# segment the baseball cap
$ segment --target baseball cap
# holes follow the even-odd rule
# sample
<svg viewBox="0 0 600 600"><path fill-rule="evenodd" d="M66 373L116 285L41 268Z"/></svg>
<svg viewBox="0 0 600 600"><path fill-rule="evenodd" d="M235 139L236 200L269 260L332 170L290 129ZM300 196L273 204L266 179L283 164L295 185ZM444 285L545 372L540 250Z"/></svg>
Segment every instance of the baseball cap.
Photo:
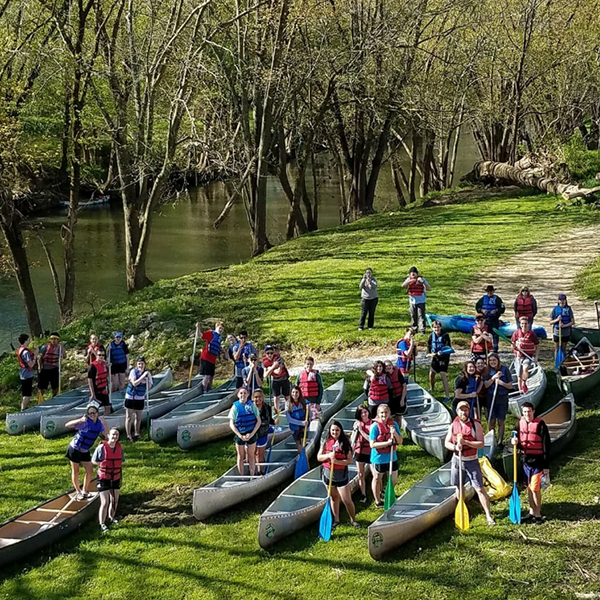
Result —
<svg viewBox="0 0 600 600"><path fill-rule="evenodd" d="M464 407L470 409L470 404L466 400L462 400L457 404L456 408L457 410Z"/></svg>
<svg viewBox="0 0 600 600"><path fill-rule="evenodd" d="M567 298L567 296L566 295L561 293L561 294L558 295L558 300L566 300Z"/></svg>
<svg viewBox="0 0 600 600"><path fill-rule="evenodd" d="M121 332L115 332L113 336L115 338L121 338L123 337L123 333Z"/></svg>
<svg viewBox="0 0 600 600"><path fill-rule="evenodd" d="M272 345L266 345L264 348L264 352L273 351L274 349Z"/></svg>

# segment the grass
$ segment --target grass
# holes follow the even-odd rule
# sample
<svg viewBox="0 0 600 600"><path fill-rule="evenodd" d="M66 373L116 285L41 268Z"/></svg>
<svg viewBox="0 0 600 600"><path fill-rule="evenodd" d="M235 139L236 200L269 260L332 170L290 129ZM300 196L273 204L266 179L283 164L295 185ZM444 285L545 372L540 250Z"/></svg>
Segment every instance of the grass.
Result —
<svg viewBox="0 0 600 600"><path fill-rule="evenodd" d="M583 297L593 300L600 300L600 259L598 259L581 271L578 275L578 290Z"/></svg>

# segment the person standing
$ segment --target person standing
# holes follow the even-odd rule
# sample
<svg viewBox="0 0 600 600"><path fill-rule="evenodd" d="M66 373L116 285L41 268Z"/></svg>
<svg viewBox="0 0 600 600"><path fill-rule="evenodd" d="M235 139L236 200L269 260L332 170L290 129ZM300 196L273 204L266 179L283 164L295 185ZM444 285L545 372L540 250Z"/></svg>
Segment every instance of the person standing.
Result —
<svg viewBox="0 0 600 600"><path fill-rule="evenodd" d="M526 477L530 508L527 516L522 519L521 523L532 522L540 526L543 522L541 511L542 499L541 492L542 476L549 477L549 450L551 442L549 431L545 421L535 417L534 405L526 401L522 406L523 415L519 422L518 436L512 438L512 445L518 448L523 460L523 469Z"/></svg>
<svg viewBox="0 0 600 600"><path fill-rule="evenodd" d="M140 430L141 430L142 414L145 407L146 399L149 390L153 384L151 372L146 369L146 363L144 357L139 356L136 360L136 366L130 370L128 383L125 394L125 400L124 405L126 410L125 421L125 430L127 437L127 441L132 442L141 439ZM132 433L132 422L133 424L133 436Z"/></svg>
<svg viewBox="0 0 600 600"><path fill-rule="evenodd" d="M367 467L370 463L370 457L371 451L369 435L372 423L369 410L364 404L357 407L354 417L353 434L354 443L353 444L354 456L357 466L359 485L361 496L359 503L363 504L367 504L367 496L366 483Z"/></svg>
<svg viewBox="0 0 600 600"><path fill-rule="evenodd" d="M50 334L49 342L41 347L37 357L39 366L38 383L38 388L42 393L46 391L50 385L52 392L52 397L56 396L59 388L60 368L61 361L67 356L64 347L60 343L60 336L56 331Z"/></svg>
<svg viewBox="0 0 600 600"><path fill-rule="evenodd" d="M249 364L243 369L243 384L253 395L255 390L262 390L262 387L264 379L264 369L258 362L258 358L256 353L254 353L249 355Z"/></svg>
<svg viewBox="0 0 600 600"><path fill-rule="evenodd" d="M479 358L483 358L487 364L489 352L492 351L493 345L493 339L492 335L489 331L484 315L480 313L476 315L476 323L471 331L471 341L470 345L471 355L470 360L476 362Z"/></svg>
<svg viewBox="0 0 600 600"><path fill-rule="evenodd" d="M508 411L509 403L509 394L513 389L514 385L510 371L506 366L502 365L499 356L495 353L491 353L489 357L489 371L484 380L484 385L487 390L487 406L488 424L489 430L494 430L497 422L498 426L498 432L497 437L499 448L504 446L503 440L506 416Z"/></svg>
<svg viewBox="0 0 600 600"><path fill-rule="evenodd" d="M516 359L516 368L518 379L518 389L524 394L528 392L527 382L529 375L529 371L533 362L537 363L539 355L539 340L534 331L530 329L530 324L528 316L521 316L519 320L519 328L513 334L511 338Z"/></svg>
<svg viewBox="0 0 600 600"><path fill-rule="evenodd" d="M96 357L89 367L87 376L91 399L98 402L100 406L104 406L104 416L110 415L112 411L112 407L110 401L108 375L108 365L106 361L104 349L99 349L97 353Z"/></svg>
<svg viewBox="0 0 600 600"><path fill-rule="evenodd" d="M458 500L460 493L458 489L460 479L459 472L461 468L477 495L486 515L488 525L493 526L495 522L490 512L490 501L484 488L482 473L478 458L478 449L484 448L484 438L481 424L469 416L471 406L467 400L461 400L456 407L457 416L450 426L445 439L445 447L453 453L451 463L451 485L457 487L456 496Z"/></svg>
<svg viewBox="0 0 600 600"><path fill-rule="evenodd" d="M257 355L257 351L253 344L247 340L248 334L246 330L241 330L238 334L238 339L231 349L234 363L236 382L236 388L242 387L244 383L244 370L249 364L249 358L251 354Z"/></svg>
<svg viewBox="0 0 600 600"><path fill-rule="evenodd" d="M19 337L19 346L16 351L19 367L19 374L21 385L21 392L22 398L21 407L21 411L28 409L30 404L32 394L35 372L37 356L37 351L35 349L30 349L27 345L30 339L28 335L23 333Z"/></svg>
<svg viewBox="0 0 600 600"><path fill-rule="evenodd" d="M97 446L92 458L92 463L98 466L97 477L97 487L100 497L99 520L100 528L103 533L108 531L109 525L119 525L116 517L121 485L122 465L125 461L123 449L119 441L119 430L114 426L108 433L107 441L103 441Z"/></svg>
<svg viewBox="0 0 600 600"><path fill-rule="evenodd" d="M286 414L289 427L292 432L293 439L297 446L298 452L302 451L305 427L307 426L308 418L306 404L302 396L302 393L299 387L295 386L291 389L290 398L286 404Z"/></svg>
<svg viewBox="0 0 600 600"><path fill-rule="evenodd" d="M456 412L458 404L462 401L468 402L470 408L469 417L475 419L481 420L481 413L480 408L477 403L478 393L483 384L477 377L476 367L474 361L467 361L464 365L463 369L459 375L455 380L455 392L454 409Z"/></svg>
<svg viewBox="0 0 600 600"><path fill-rule="evenodd" d="M302 390L302 395L308 406L311 413L311 421L320 414L320 406L324 390L322 378L318 370L314 369L314 359L310 356L305 359L304 367L296 379L296 385Z"/></svg>
<svg viewBox="0 0 600 600"><path fill-rule="evenodd" d="M392 389L392 384L390 379L385 372L385 366L382 361L378 360L373 363L371 369L367 370L365 378L366 380L368 403L371 413L371 417L376 418L378 407L385 404L389 414L391 414L389 407L389 400Z"/></svg>
<svg viewBox="0 0 600 600"><path fill-rule="evenodd" d="M434 395L436 375L440 376L443 386L445 395L444 402L449 402L450 396L449 386L447 376L450 360L450 355L441 351L446 348L451 348L451 342L449 334L442 331L442 324L435 319L432 323L433 330L428 339L427 345L428 347L428 354L433 354L429 371L430 393Z"/></svg>
<svg viewBox="0 0 600 600"><path fill-rule="evenodd" d="M104 346L99 343L99 337L95 334L90 334L90 342L85 352L85 357L86 363L88 367L97 359L97 355L99 350L105 350Z"/></svg>
<svg viewBox="0 0 600 600"><path fill-rule="evenodd" d="M224 326L221 321L217 321L214 330L207 330L202 333L201 336L205 343L200 356L200 372L203 376L202 387L204 393L208 393L211 389L214 377L217 360L222 352L222 338L224 330ZM195 327L199 328L200 324L198 322Z"/></svg>
<svg viewBox="0 0 600 600"><path fill-rule="evenodd" d="M273 406L279 407L279 400L283 395L285 403L289 402L290 394L290 388L289 373L284 361L280 354L276 352L273 346L268 345L264 347L263 365L265 378L271 378L272 383L271 388Z"/></svg>
<svg viewBox="0 0 600 600"><path fill-rule="evenodd" d="M129 349L127 345L123 340L123 333L119 332L115 332L113 341L109 344L108 357L111 369L111 383L113 392L125 389L127 382L127 372L129 361Z"/></svg>
<svg viewBox="0 0 600 600"><path fill-rule="evenodd" d="M417 328L423 335L426 331L426 321L425 317L426 309L426 291L430 291L431 287L425 278L419 275L418 269L414 266L410 268L407 277L402 284L403 287L408 289L409 303L409 309L411 320L411 326L416 332Z"/></svg>
<svg viewBox="0 0 600 600"><path fill-rule="evenodd" d="M247 388L241 387L237 392L238 400L234 402L229 414L230 423L230 427L234 435L234 440L236 448L237 460L237 467L239 475L245 475L245 461L249 464L249 476L255 476L255 466L256 444L258 437L257 433L261 425L261 421L259 411L255 404L249 399L249 394Z"/></svg>
<svg viewBox="0 0 600 600"><path fill-rule="evenodd" d="M520 328L520 317L526 317L529 323L530 330L532 328L534 319L538 311L537 302L527 286L523 286L519 294L516 298L513 306L517 327Z"/></svg>
<svg viewBox="0 0 600 600"><path fill-rule="evenodd" d="M405 378L398 367L394 366L390 360L385 360L384 365L385 373L388 377L391 383L391 389L389 395L389 400L388 405L393 419L400 425L401 417L406 411L406 407L407 383Z"/></svg>
<svg viewBox="0 0 600 600"><path fill-rule="evenodd" d="M256 451L256 456L258 467L258 472L262 475L265 471L265 453L276 427L279 422L279 417L278 412L273 419L272 407L265 402L265 397L262 390L256 389L252 394L251 398L259 413L260 425L257 432Z"/></svg>
<svg viewBox="0 0 600 600"><path fill-rule="evenodd" d="M567 301L567 296L564 294L558 294L558 303L553 309L550 316L550 324L553 325L553 340L555 344L555 357L557 353L560 345L565 356L566 354L567 346L570 339L572 326L576 325L573 312Z"/></svg>
<svg viewBox="0 0 600 600"><path fill-rule="evenodd" d="M414 331L412 328L408 328L405 333L404 337L399 340L396 345L396 352L397 356L396 365L400 370L403 376L407 377L410 375L410 371L412 360L415 359L416 351L416 346L414 338Z"/></svg>
<svg viewBox="0 0 600 600"><path fill-rule="evenodd" d="M505 311L505 306L501 298L495 294L495 289L493 285L487 285L485 295L480 298L475 307L477 312L484 315L488 327L488 331L492 334L493 342L493 351L498 352L499 335L494 332L494 329L498 329L500 325L500 317Z"/></svg>
<svg viewBox="0 0 600 600"><path fill-rule="evenodd" d="M363 276L359 285L359 288L361 292L361 315L359 321L358 330L363 331L365 324L368 314L367 329L373 329L374 325L375 312L379 298L378 299L377 280L373 277L373 272L371 268L367 268Z"/></svg>

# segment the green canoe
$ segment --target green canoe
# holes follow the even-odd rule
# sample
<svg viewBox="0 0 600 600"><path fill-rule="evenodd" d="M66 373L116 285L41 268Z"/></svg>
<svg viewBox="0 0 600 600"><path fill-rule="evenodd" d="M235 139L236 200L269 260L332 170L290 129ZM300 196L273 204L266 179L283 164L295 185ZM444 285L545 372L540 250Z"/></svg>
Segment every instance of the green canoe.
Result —
<svg viewBox="0 0 600 600"><path fill-rule="evenodd" d="M563 390L566 394L572 393L576 400L583 397L600 384L600 357L597 350L585 336L569 351L561 364L557 372L557 381L559 388Z"/></svg>

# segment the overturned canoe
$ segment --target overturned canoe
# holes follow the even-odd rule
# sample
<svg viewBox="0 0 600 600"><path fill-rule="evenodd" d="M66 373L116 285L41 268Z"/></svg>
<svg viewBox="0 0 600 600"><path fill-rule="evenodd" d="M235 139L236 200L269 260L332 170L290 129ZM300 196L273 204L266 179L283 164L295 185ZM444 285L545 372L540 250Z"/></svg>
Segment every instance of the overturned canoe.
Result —
<svg viewBox="0 0 600 600"><path fill-rule="evenodd" d="M576 427L575 404L573 395L569 394L555 405L547 411L539 416L540 419L544 420L549 430L551 444L549 450L549 456L552 457L556 456L574 436L576 432ZM512 445L507 445L504 450L502 456L504 471L509 481L513 481L513 449ZM521 458L519 455L519 465L522 465Z"/></svg>
<svg viewBox="0 0 600 600"><path fill-rule="evenodd" d="M428 313L426 316L429 324L435 320L439 321L442 325L443 330L447 332L459 332L469 334L475 325L475 316L461 315L457 315L445 316ZM516 330L516 323L503 321L501 319L499 331L509 339ZM547 339L547 333L543 326L534 326L533 330L540 339Z"/></svg>
<svg viewBox="0 0 600 600"><path fill-rule="evenodd" d="M368 529L369 552L372 558L378 560L386 553L400 546L453 514L456 506L455 486L451 485L451 467L449 462L421 480L400 496L391 508L383 513ZM489 458L493 456L496 450L495 432L491 431L485 437L484 455ZM473 489L468 482L464 489L466 500L470 499L475 494Z"/></svg>
<svg viewBox="0 0 600 600"><path fill-rule="evenodd" d="M57 437L69 433L73 434L73 430L65 427L66 423L70 421L81 417L86 413L89 400L89 389L88 394L85 400L77 406L73 407L66 411L55 414L51 412L40 417L39 423L42 436L47 439ZM169 389L172 383L172 373L170 368L168 368L153 377L153 385L149 391L149 395L152 399L158 394ZM113 393L111 402L114 412L121 410L124 403L125 393L122 389L121 391ZM103 414L104 410L101 406L100 413Z"/></svg>
<svg viewBox="0 0 600 600"><path fill-rule="evenodd" d="M290 484L261 515L258 527L258 540L261 547L268 548L282 539L317 521L325 506L327 499L327 490L321 479L321 466L310 471ZM335 414L328 423L322 437L322 443L330 423L334 420L339 421L346 432L350 434L354 421L354 413L357 407L365 402L366 396L363 394ZM349 484L353 493L358 487L358 471L355 463L348 466L349 474Z"/></svg>
<svg viewBox="0 0 600 600"><path fill-rule="evenodd" d="M515 391L509 393L509 409L516 417L520 417L523 403L528 402L532 403L537 408L544 396L547 385L547 379L544 368L538 363L531 366L527 383L528 391L524 394L518 391L517 386L516 364L513 362L510 367L510 371L514 381Z"/></svg>
<svg viewBox="0 0 600 600"><path fill-rule="evenodd" d="M410 435L414 443L419 446L442 462L447 460L449 453L444 444L444 440L452 420L452 416L446 407L423 388L414 382L409 382L407 392L407 409L402 418L402 426Z"/></svg>
<svg viewBox="0 0 600 600"><path fill-rule="evenodd" d="M567 353L557 372L557 382L559 386L565 394L572 393L575 398L580 398L586 395L600 383L600 358L597 350L585 336Z"/></svg>
<svg viewBox="0 0 600 600"><path fill-rule="evenodd" d="M247 500L265 491L282 484L285 480L293 476L296 462L298 458L298 452L295 441L290 437L273 446L271 453L271 460L264 465L267 471L266 475L260 475L240 474L236 466L228 470L225 474L206 486L194 490L193 501L193 515L201 521L225 509ZM312 455L316 448L323 425L338 409L343 403L345 396L345 387L343 378L325 390L322 398L320 418L310 423L305 450L308 459Z"/></svg>
<svg viewBox="0 0 600 600"><path fill-rule="evenodd" d="M89 499L77 500L75 490L71 490L22 513L0 525L0 567L32 557L36 557L41 549L54 543L73 532L84 523L92 519L97 515L99 494L93 494Z"/></svg>

